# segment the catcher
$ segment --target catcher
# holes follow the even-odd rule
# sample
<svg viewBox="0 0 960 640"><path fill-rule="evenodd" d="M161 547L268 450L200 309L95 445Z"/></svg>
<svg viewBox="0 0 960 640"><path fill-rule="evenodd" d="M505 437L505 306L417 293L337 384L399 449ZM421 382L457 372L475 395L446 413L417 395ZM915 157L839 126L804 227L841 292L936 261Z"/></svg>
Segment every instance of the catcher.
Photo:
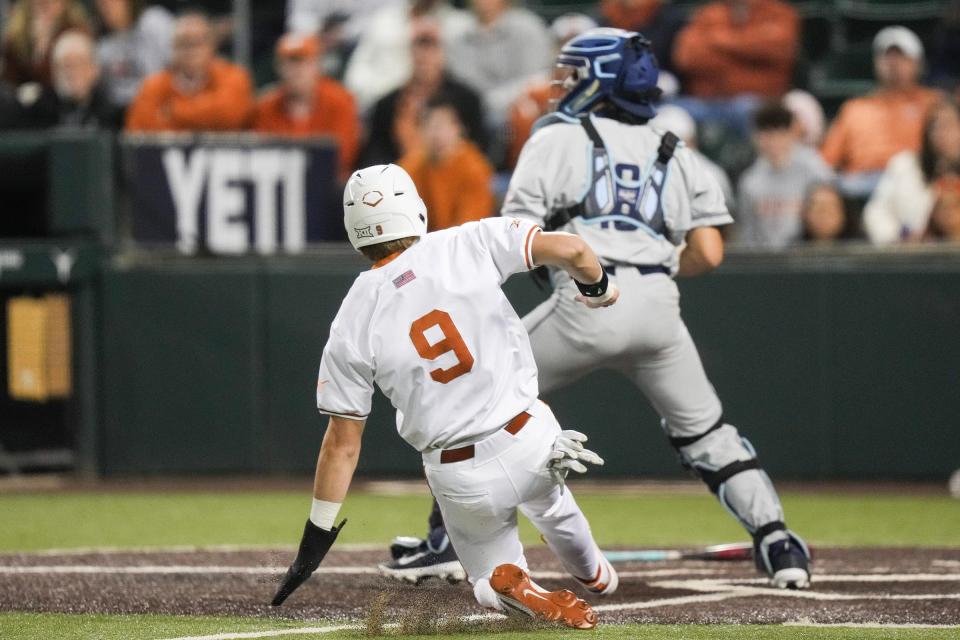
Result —
<svg viewBox="0 0 960 640"><path fill-rule="evenodd" d="M617 574L598 549L586 518L562 480L568 471L586 472L584 463L603 464L601 457L583 447L584 434L561 430L550 409L538 399L537 371L526 330L499 287L510 275L542 265L557 267L569 274L580 291L575 300L603 315L619 294L590 247L574 234L542 232L536 224L512 218L491 218L426 235L426 210L409 175L396 165L379 165L360 170L349 179L344 196L344 222L351 244L375 264L357 277L332 324L320 365L317 393L318 410L330 417L316 469L313 504L298 553L272 602L278 606L315 571L347 521L334 525L359 458L361 437L376 383L395 406L399 436L422 454L426 476L478 602L485 607L543 618L577 628L593 628L597 619L589 605L568 590L547 591L531 581L517 529L518 509L534 523L568 571L592 593L611 594L618 586Z"/></svg>

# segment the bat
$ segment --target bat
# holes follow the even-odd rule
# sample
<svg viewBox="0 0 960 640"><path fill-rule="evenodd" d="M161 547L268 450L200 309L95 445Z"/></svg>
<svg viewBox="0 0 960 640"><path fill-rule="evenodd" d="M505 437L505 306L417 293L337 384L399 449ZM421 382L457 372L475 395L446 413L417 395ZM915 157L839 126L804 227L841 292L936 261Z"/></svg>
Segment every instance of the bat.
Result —
<svg viewBox="0 0 960 640"><path fill-rule="evenodd" d="M701 549L684 551L673 549L664 550L660 549L626 550L604 551L604 555L611 563L624 562L658 562L672 560L740 561L753 560L753 545L749 542L711 545Z"/></svg>

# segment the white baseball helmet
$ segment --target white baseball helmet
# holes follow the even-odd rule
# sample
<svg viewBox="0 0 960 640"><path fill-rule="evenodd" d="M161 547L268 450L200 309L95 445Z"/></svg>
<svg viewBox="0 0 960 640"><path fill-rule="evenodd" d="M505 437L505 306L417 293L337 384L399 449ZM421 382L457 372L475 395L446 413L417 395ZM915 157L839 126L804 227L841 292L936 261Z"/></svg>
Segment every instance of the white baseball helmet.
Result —
<svg viewBox="0 0 960 640"><path fill-rule="evenodd" d="M419 237L426 233L427 219L426 207L419 195L413 181L404 169L393 164L371 166L354 172L346 184L344 195L344 224L351 243L355 249L411 236Z"/></svg>

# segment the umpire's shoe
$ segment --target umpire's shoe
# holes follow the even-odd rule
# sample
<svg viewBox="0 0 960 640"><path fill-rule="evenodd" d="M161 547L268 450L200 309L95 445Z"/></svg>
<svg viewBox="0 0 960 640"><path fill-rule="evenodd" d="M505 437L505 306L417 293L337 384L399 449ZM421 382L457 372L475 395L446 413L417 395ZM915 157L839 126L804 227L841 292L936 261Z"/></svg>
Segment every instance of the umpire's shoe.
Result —
<svg viewBox="0 0 960 640"><path fill-rule="evenodd" d="M768 575L772 586L782 589L807 589L811 583L809 564L811 559L809 548L801 538L789 530L780 529L761 537L755 537L755 560L758 570Z"/></svg>
<svg viewBox="0 0 960 640"><path fill-rule="evenodd" d="M466 574L448 538L444 535L439 545L433 547L427 541L418 538L404 537L397 537L391 546L392 561L378 565L381 574L397 580L418 584L432 577L446 580L451 583L456 583L466 579Z"/></svg>

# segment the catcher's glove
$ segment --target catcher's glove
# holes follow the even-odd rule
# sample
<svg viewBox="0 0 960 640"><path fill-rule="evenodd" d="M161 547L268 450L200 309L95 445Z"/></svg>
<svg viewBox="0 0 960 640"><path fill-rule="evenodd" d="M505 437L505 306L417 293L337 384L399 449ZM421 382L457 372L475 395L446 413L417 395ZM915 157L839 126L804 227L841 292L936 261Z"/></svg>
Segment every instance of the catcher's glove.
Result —
<svg viewBox="0 0 960 640"><path fill-rule="evenodd" d="M319 528L308 519L305 526L303 535L296 558L288 570L281 584L272 601L272 606L279 606L304 582L308 579L317 568L329 550L345 524L346 519L329 531Z"/></svg>
<svg viewBox="0 0 960 640"><path fill-rule="evenodd" d="M574 471L578 473L585 473L587 469L583 462L600 466L604 465L604 460L594 452L584 447L582 443L588 440L586 435L574 430L563 430L555 441L549 459L547 467L556 483L560 485L562 492L565 484L565 479L569 471Z"/></svg>

